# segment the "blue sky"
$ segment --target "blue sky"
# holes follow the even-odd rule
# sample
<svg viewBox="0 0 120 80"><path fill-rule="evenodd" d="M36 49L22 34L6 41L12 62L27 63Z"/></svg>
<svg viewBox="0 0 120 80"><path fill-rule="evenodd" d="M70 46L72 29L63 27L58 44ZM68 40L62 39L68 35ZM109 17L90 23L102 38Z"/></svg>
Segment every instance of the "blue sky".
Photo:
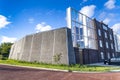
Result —
<svg viewBox="0 0 120 80"><path fill-rule="evenodd" d="M0 0L0 43L5 42L13 42L17 39L19 39L25 36L25 35L34 33L47 30L63 27L67 26L66 25L66 8L70 7L69 6L74 8L77 10L82 12L82 13L87 15L92 18L96 18L97 20L102 21L107 24L108 24L109 27L113 28L116 32L120 33L120 0Z"/></svg>

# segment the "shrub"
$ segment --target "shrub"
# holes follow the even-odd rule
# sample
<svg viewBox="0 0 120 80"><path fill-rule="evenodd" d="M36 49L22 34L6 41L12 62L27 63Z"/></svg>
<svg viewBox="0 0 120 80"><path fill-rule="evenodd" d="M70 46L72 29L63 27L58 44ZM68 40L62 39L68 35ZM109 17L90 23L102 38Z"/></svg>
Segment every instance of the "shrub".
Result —
<svg viewBox="0 0 120 80"><path fill-rule="evenodd" d="M60 54L56 54L52 57L54 57L54 61L57 62L59 62L62 56L62 53L58 53Z"/></svg>

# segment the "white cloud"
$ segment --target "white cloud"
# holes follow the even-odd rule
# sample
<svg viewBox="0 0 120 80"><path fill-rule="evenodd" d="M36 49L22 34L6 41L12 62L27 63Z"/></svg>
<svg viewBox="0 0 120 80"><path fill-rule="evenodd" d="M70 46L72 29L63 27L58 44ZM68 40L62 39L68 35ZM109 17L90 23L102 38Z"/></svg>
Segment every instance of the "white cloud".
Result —
<svg viewBox="0 0 120 80"><path fill-rule="evenodd" d="M106 17L107 13L105 12L101 12L99 16L97 17L102 20L103 19Z"/></svg>
<svg viewBox="0 0 120 80"><path fill-rule="evenodd" d="M117 1L113 0L108 0L104 5L106 8L111 9L115 8L115 2Z"/></svg>
<svg viewBox="0 0 120 80"><path fill-rule="evenodd" d="M0 16L0 29L6 27L6 25L10 24L12 22L7 21L7 18L5 16L1 15Z"/></svg>
<svg viewBox="0 0 120 80"><path fill-rule="evenodd" d="M50 30L53 28L51 26L46 24L45 22L40 22L42 23L37 24L35 29L37 33L38 32Z"/></svg>
<svg viewBox="0 0 120 80"><path fill-rule="evenodd" d="M87 2L89 0L83 0L83 2Z"/></svg>
<svg viewBox="0 0 120 80"><path fill-rule="evenodd" d="M80 12L88 16L88 17L92 17L94 15L94 11L96 7L95 5L89 5L91 6L86 6L81 9Z"/></svg>
<svg viewBox="0 0 120 80"><path fill-rule="evenodd" d="M30 23L34 23L34 18L29 18L28 21Z"/></svg>
<svg viewBox="0 0 120 80"><path fill-rule="evenodd" d="M82 5L88 1L89 0L81 0L83 1L79 4Z"/></svg>
<svg viewBox="0 0 120 80"><path fill-rule="evenodd" d="M106 24L107 24L112 20L110 18L106 18L102 21Z"/></svg>
<svg viewBox="0 0 120 80"><path fill-rule="evenodd" d="M112 30L118 33L120 33L120 23L118 23L114 24L111 28L114 29Z"/></svg>
<svg viewBox="0 0 120 80"><path fill-rule="evenodd" d="M2 38L1 43L5 42L9 42L13 43L18 39L16 38L8 37L6 36L2 36Z"/></svg>

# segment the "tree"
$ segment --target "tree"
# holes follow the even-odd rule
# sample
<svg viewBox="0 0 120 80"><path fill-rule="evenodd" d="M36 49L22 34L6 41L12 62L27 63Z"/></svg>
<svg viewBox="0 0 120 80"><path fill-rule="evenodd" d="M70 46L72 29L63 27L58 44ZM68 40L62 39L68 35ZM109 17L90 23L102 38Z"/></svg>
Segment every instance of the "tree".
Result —
<svg viewBox="0 0 120 80"><path fill-rule="evenodd" d="M6 42L8 43L1 43L0 48L0 56L1 54L3 58L8 58L10 51L11 47L13 43Z"/></svg>

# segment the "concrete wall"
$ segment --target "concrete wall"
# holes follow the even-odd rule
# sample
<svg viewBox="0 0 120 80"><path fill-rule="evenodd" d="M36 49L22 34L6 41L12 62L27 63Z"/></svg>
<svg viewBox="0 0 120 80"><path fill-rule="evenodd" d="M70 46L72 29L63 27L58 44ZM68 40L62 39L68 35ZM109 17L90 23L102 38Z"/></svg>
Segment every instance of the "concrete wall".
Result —
<svg viewBox="0 0 120 80"><path fill-rule="evenodd" d="M28 61L29 61L30 54L31 52L30 53L32 44L32 39L33 35L29 35L25 37L23 50L21 59L19 60Z"/></svg>
<svg viewBox="0 0 120 80"><path fill-rule="evenodd" d="M38 33L34 35L32 43L31 51L31 55L29 56L31 56L29 60L32 62L34 61L38 61L39 62L40 61L41 49L42 37L42 33Z"/></svg>
<svg viewBox="0 0 120 80"><path fill-rule="evenodd" d="M14 43L14 44L11 49L11 51L9 57L11 59L26 61L35 62L35 61L38 62L48 63L57 64L67 64L67 65L71 64L75 64L76 60L75 62L75 57L74 50L72 44L71 30L67 28L62 28L60 29L59 29L48 31L38 33L26 36L18 41ZM60 59L59 61L55 61L55 56L58 56L60 53Z"/></svg>
<svg viewBox="0 0 120 80"><path fill-rule="evenodd" d="M61 58L60 63L65 64L69 64L68 56L68 52L66 51L68 51L67 47L68 49L67 42L66 29L62 29L60 30L56 30L54 36L55 37L54 44L54 54L53 55L63 54L61 56Z"/></svg>

